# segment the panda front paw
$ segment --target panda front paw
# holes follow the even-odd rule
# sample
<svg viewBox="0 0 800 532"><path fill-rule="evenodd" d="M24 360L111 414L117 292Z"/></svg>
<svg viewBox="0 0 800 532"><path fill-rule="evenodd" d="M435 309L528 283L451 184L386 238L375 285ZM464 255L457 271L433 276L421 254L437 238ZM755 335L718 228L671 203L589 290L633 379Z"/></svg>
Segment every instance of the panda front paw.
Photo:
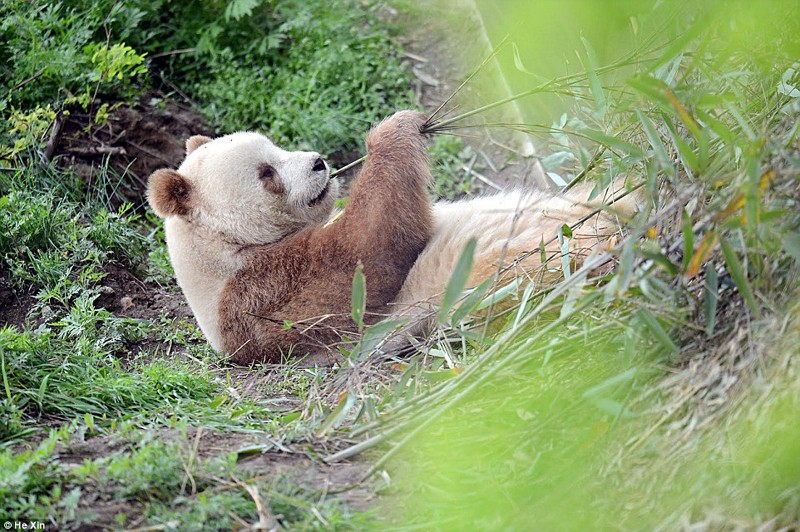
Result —
<svg viewBox="0 0 800 532"><path fill-rule="evenodd" d="M418 111L404 110L396 113L379 124L369 133L367 140L367 146L368 152L374 152L386 149L393 150L405 146L412 145L424 149L426 142L426 137L422 130L428 119L426 115Z"/></svg>

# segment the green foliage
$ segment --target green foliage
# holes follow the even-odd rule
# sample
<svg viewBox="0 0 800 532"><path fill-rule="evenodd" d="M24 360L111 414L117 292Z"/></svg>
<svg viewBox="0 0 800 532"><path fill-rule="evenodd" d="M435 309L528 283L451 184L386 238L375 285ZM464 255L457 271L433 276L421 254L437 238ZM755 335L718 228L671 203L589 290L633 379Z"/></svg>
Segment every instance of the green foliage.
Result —
<svg viewBox="0 0 800 532"><path fill-rule="evenodd" d="M49 503L54 494L58 500L59 489L57 483L58 479L54 462L54 451L58 439L53 434L34 449L15 453L12 449L0 449L0 513L4 516L24 516L28 519L45 515L37 511L41 503Z"/></svg>
<svg viewBox="0 0 800 532"><path fill-rule="evenodd" d="M0 200L6 207L0 211L0 224L7 229L0 236L0 259L12 274L12 284L17 287L32 285L41 289L37 296L42 305L55 303L67 308L72 297L81 291L94 287L103 277L102 268L107 261L115 259L136 265L141 262L146 248L145 240L136 228L138 217L130 213L131 206L125 203L115 212L110 212L104 207L97 207L88 223L82 216L83 207L64 199L57 198L53 192L40 194L31 190L13 190Z"/></svg>
<svg viewBox="0 0 800 532"><path fill-rule="evenodd" d="M104 470L103 481L113 483L117 485L116 493L122 498L133 497L139 499L151 497L162 499L167 499L179 490L185 474L181 455L183 450L179 444L175 443L168 444L160 441L146 442L133 453L125 453L112 457L105 466Z"/></svg>
<svg viewBox="0 0 800 532"><path fill-rule="evenodd" d="M176 84L199 105L211 123L221 130L262 129L278 142L334 155L360 151L364 129L392 112L411 105L410 78L383 24L373 15L373 3L273 1L262 0L205 2L198 4L152 0L144 2L102 0L98 2L83 1L45 5L17 0L2 0L0 11L7 13L0 25L0 64L7 65L10 73L0 87L0 111L11 126L0 129L0 160L9 161L43 145L55 112L73 104L89 110L98 97L134 98L149 83L148 66L171 88ZM94 120L102 122L104 107L98 104Z"/></svg>
<svg viewBox="0 0 800 532"><path fill-rule="evenodd" d="M657 5L617 6L631 33L598 24L586 31L606 35L595 41L571 26L581 64L567 66L573 72L521 88L521 107L542 93L560 96L567 111L553 122L514 124L514 128L542 138L550 146L542 161L555 183L593 183L590 199L599 200L614 185L613 197L640 187L636 201L641 211L628 227L629 235L611 250L617 269L594 280L557 254L546 268L566 274L555 286L539 286L539 272L528 272L506 296L508 302L488 317L473 313L487 288L477 286L448 322L443 319L381 404L365 393L353 410L372 408L367 421L351 432L371 435L349 450L378 441L392 443L374 467L388 469L404 498L395 517L403 526L429 529L520 529L535 523L543 529L673 528L683 522L714 523L712 515L723 514L720 529L739 522L757 525L771 519L789 526L797 520L798 439L785 420L798 416L796 361L798 270L796 239L799 225L797 140L800 96L796 63L800 31L797 18L787 19L791 2L776 2L775 13L749 13L750 21L716 1L698 9L663 1ZM562 249L588 228L578 224L560 228ZM433 377L415 368L432 360L431 366L452 368ZM553 57L573 56L573 50L562 50ZM738 28L750 38L742 39L731 28ZM735 390L719 381L736 380ZM619 60L607 55L616 46Z"/></svg>
<svg viewBox="0 0 800 532"><path fill-rule="evenodd" d="M203 2L84 0L55 3L0 0L0 277L22 301L34 300L24 324L0 327L0 445L21 446L44 425L61 425L60 433L33 451L0 450L0 515L34 518L76 528L94 523L94 508L87 508L87 496L140 502L147 524L201 530L213 525L229 529L259 518L250 492L229 480L238 474L234 453L209 462L192 455L191 444L160 440L160 431L170 428L185 433L190 422L206 430L268 432L283 427L279 440L286 442L309 433L299 414L257 394L239 395L241 375L218 366L223 359L208 346L193 320L123 318L103 305L112 296L118 303L122 294L111 291L118 265L167 290L177 290L164 243L163 224L115 195L122 178L101 165L90 186L76 175L40 157L58 121L91 134L93 127L105 123L118 105L131 104L149 87L188 95L219 129L261 128L281 142L345 158L360 150L366 127L411 102L410 77L372 2L239 0ZM312 529L347 528L363 523L360 516L293 484L275 486L243 475L242 480L257 485L286 525ZM268 385L274 394L298 396L302 402L317 394L325 371L287 367ZM94 439L122 440L126 446L114 455L87 460L81 466L61 463L54 445ZM132 523L123 510L115 519L121 527Z"/></svg>
<svg viewBox="0 0 800 532"><path fill-rule="evenodd" d="M196 33L177 33L162 44L171 49L197 47L197 53L190 56L177 56L169 67L187 81L186 91L201 102L204 115L223 130L260 129L265 131L279 144L287 144L332 155L360 150L364 129L395 110L407 107L411 103L409 74L400 64L397 50L367 8L357 8L349 2L315 0L311 2L231 2L227 7L225 20L219 17L220 7L211 2L175 13L186 21L184 28L201 27L199 42Z"/></svg>
<svg viewBox="0 0 800 532"><path fill-rule="evenodd" d="M444 135L434 137L429 152L436 196L440 198L453 199L473 191L474 187L474 181L471 174L464 171L464 165L473 155L471 148L465 146L461 139L455 136L448 136Z"/></svg>
<svg viewBox="0 0 800 532"><path fill-rule="evenodd" d="M0 128L0 162L11 160L43 145L46 140L45 134L58 110L62 110L66 104L76 104L87 110L97 96L130 97L137 93L137 85L147 71L144 65L145 54L141 54L123 42L137 26L144 13L132 3L107 1L94 2L82 1L62 3L29 2L22 0L1 0L0 11L4 14L0 23L0 63L8 74L0 77L0 115L7 120L7 125Z"/></svg>

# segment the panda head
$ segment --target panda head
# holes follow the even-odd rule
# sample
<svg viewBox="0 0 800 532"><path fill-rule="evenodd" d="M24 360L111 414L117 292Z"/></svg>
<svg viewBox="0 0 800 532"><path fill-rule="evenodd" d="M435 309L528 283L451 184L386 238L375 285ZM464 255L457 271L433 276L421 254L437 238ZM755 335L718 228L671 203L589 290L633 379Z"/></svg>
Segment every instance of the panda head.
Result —
<svg viewBox="0 0 800 532"><path fill-rule="evenodd" d="M338 194L338 183L330 179L329 167L317 152L285 152L260 133L240 132L213 139L201 136L190 137L186 144L186 158L177 170L163 169L154 172L149 179L147 195L152 209L162 218L179 217L210 236L243 245L271 243L308 226L326 221L329 217Z"/></svg>

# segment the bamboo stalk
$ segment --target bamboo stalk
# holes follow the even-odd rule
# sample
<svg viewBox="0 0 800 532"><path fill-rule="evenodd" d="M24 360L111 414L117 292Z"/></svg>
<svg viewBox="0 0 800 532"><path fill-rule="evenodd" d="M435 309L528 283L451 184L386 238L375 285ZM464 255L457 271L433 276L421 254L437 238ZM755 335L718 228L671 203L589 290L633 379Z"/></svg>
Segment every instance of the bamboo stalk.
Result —
<svg viewBox="0 0 800 532"><path fill-rule="evenodd" d="M367 156L362 156L362 157L348 164L343 167L333 171L332 171L328 177L333 178L346 171L366 161Z"/></svg>

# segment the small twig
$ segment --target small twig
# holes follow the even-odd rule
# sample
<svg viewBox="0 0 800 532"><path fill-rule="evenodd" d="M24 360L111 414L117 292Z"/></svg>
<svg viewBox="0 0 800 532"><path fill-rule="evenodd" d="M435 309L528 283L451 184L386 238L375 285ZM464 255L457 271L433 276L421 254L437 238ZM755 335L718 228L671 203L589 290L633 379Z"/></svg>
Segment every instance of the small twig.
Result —
<svg viewBox="0 0 800 532"><path fill-rule="evenodd" d="M126 151L123 147L107 146L91 146L89 147L72 147L68 148L67 152L78 155L88 156L101 155L127 155Z"/></svg>
<svg viewBox="0 0 800 532"><path fill-rule="evenodd" d="M154 158L158 159L164 163L168 165L172 164L172 162L166 159L159 154L131 140L125 140L124 142L129 145L141 151Z"/></svg>
<svg viewBox="0 0 800 532"><path fill-rule="evenodd" d="M200 439L203 431L202 427L197 429L193 445L189 455L187 464L182 461L182 464L186 475L182 482L181 489L181 494L185 493L185 489L187 480L191 483L192 490L190 495L194 496L196 494L197 490L196 484L191 471L195 458L198 454Z"/></svg>
<svg viewBox="0 0 800 532"><path fill-rule="evenodd" d="M517 93L451 118L434 123L430 123L427 127L422 130L426 133L434 133L439 129L473 116L477 115L525 97L539 93L553 90L554 87L558 87L564 84L568 86L573 85L582 81L584 74L572 74L553 79L528 90ZM632 63L636 53L632 53L624 58L606 66L597 69L597 73L604 73ZM638 62L646 62L642 60Z"/></svg>
<svg viewBox="0 0 800 532"><path fill-rule="evenodd" d="M179 95L194 108L200 107L199 105L179 88L179 87L169 80L160 72L154 72L161 80Z"/></svg>
<svg viewBox="0 0 800 532"><path fill-rule="evenodd" d="M25 85L41 76L45 72L44 68L39 71L28 78L22 81L15 85L11 92L14 92L21 88Z"/></svg>
<svg viewBox="0 0 800 532"><path fill-rule="evenodd" d="M605 151L605 147L601 146L583 170L563 188L562 192L568 191L583 180L590 171L595 168L600 159Z"/></svg>
<svg viewBox="0 0 800 532"><path fill-rule="evenodd" d="M437 116L442 110L463 88L468 83L492 60L507 43L510 40L508 35L503 38L503 39L479 65L476 69L472 71L462 83L457 87L453 93L444 100L434 111L430 116L423 129L429 128L434 122Z"/></svg>
<svg viewBox="0 0 800 532"><path fill-rule="evenodd" d="M196 52L197 48L186 48L184 49L180 49L162 53L151 55L149 59L157 59L159 58Z"/></svg>
<svg viewBox="0 0 800 532"><path fill-rule="evenodd" d="M499 191L505 190L499 185L480 173L471 168L465 166L461 168L466 171L466 172L484 183L489 186Z"/></svg>
<svg viewBox="0 0 800 532"><path fill-rule="evenodd" d="M346 171L366 161L367 156L362 156L362 157L348 164L343 167L338 169L331 172L329 178L333 178Z"/></svg>
<svg viewBox="0 0 800 532"><path fill-rule="evenodd" d="M325 457L322 459L326 463L331 463L336 462L350 458L378 445L383 442L397 430L393 429L387 432L375 435L357 444Z"/></svg>
<svg viewBox="0 0 800 532"><path fill-rule="evenodd" d="M402 55L406 57L415 61L423 63L427 63L428 59L410 52L404 51Z"/></svg>
<svg viewBox="0 0 800 532"><path fill-rule="evenodd" d="M259 530L267 530L271 532L279 530L281 527L277 520L264 502L259 493L258 486L247 484L236 479L237 484L246 490L255 503L257 512L259 519L258 523L252 525L252 529Z"/></svg>
<svg viewBox="0 0 800 532"><path fill-rule="evenodd" d="M47 163L52 159L61 136L62 129L64 124L63 113L59 111L56 115L53 124L51 134L46 144L43 154L43 163Z"/></svg>

